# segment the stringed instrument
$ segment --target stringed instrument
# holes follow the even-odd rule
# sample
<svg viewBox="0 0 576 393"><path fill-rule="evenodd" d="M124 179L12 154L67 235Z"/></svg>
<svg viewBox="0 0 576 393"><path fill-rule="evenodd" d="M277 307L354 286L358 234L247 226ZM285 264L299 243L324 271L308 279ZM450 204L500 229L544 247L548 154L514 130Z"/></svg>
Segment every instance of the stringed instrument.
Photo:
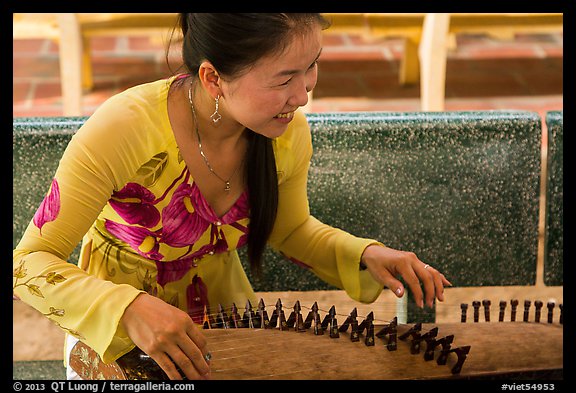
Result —
<svg viewBox="0 0 576 393"><path fill-rule="evenodd" d="M549 303L547 323L540 322L540 313L534 322L499 319L499 323L465 323L467 306L461 305L462 314L461 323L432 324L428 323L399 324L396 317L389 321L377 321L371 311L366 317L359 316L355 308L347 315L337 314L334 305L327 311L321 311L316 302L305 312L297 300L288 318L280 299L272 309L261 301L255 310L249 302L241 313L234 304L228 310L219 305L217 314L210 314L205 309L203 326L211 354L211 378L218 380L306 379L310 380L345 379L406 379L497 378L513 376L528 378L561 378L563 367L563 332L562 313L558 321L554 321L553 310ZM137 348L112 363L105 364L93 350L81 341L71 351L70 365L83 379L166 380L167 376L149 356ZM474 302L474 321L479 322L480 302ZM485 301L485 322L489 321L489 302ZM514 307L519 303L514 300L510 303ZM534 304L541 308L539 301Z"/></svg>

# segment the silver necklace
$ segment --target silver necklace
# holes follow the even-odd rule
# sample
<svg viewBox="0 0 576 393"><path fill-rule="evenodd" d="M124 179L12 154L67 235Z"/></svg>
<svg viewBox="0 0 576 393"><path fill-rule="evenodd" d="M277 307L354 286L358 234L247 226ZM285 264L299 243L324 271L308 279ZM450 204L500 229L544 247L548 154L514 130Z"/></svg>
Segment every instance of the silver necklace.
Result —
<svg viewBox="0 0 576 393"><path fill-rule="evenodd" d="M230 182L238 170L242 165L243 159L238 166L232 174L227 180L218 175L212 167L205 154L202 148L201 138L198 127L198 122L197 117L192 99L192 84L191 84L188 91L188 96L194 120L195 128L196 135L198 140L198 146L200 154L209 170L214 175L219 179L225 184L224 191L229 194L231 187Z"/></svg>

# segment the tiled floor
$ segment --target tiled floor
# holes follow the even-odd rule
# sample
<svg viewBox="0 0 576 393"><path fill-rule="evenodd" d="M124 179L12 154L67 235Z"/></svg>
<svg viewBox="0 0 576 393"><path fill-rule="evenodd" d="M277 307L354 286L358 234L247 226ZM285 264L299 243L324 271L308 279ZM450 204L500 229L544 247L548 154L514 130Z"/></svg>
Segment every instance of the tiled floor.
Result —
<svg viewBox="0 0 576 393"><path fill-rule="evenodd" d="M457 36L457 46L449 52L446 87L446 110L522 109L536 111L543 115L547 110L563 110L563 36L558 34L518 35L514 40L502 41L482 35ZM403 86L399 84L399 62L403 49L402 39L365 40L358 36L339 34L326 36L320 64L319 78L311 108L312 112L341 111L419 111L419 85ZM83 96L84 115L89 115L109 96L133 85L169 76L163 44L152 42L147 38L106 38L92 38L94 89ZM13 50L13 116L61 116L62 110L57 43L47 40L15 40ZM172 65L178 61L177 51L173 51L169 57Z"/></svg>

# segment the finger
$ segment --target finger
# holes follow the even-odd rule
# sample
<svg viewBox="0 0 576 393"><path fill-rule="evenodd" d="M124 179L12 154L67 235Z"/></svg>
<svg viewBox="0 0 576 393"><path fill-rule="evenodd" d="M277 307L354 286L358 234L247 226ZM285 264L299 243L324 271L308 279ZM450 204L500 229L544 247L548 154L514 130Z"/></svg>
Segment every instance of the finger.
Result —
<svg viewBox="0 0 576 393"><path fill-rule="evenodd" d="M431 308L433 307L434 300L436 293L435 289L436 285L434 278L435 273L436 273L435 269L428 265L421 265L418 269L418 274L424 287L425 297L426 301L426 305Z"/></svg>
<svg viewBox="0 0 576 393"><path fill-rule="evenodd" d="M444 301L444 286L447 281L444 276L444 275L437 271L433 275L434 282L436 293L436 297L437 297L439 301Z"/></svg>
<svg viewBox="0 0 576 393"><path fill-rule="evenodd" d="M386 287L393 291L395 295L399 298L403 296L404 292L404 287L401 282L392 275L389 271L385 269L386 270L378 271L371 274L376 276L377 280Z"/></svg>
<svg viewBox="0 0 576 393"><path fill-rule="evenodd" d="M435 269L429 266L426 270L427 270L433 281L433 287L430 293L432 300L432 302L435 296L439 301L444 301L444 284L443 275Z"/></svg>
<svg viewBox="0 0 576 393"><path fill-rule="evenodd" d="M175 350L171 355L171 357L175 363L189 380L209 379L210 372L210 368L199 349L196 346L192 354L181 349Z"/></svg>
<svg viewBox="0 0 576 393"><path fill-rule="evenodd" d="M177 370L176 366L172 360L167 354L163 353L158 353L160 354L150 355L150 356L158 365L164 372L170 380L183 380L182 376L178 370Z"/></svg>
<svg viewBox="0 0 576 393"><path fill-rule="evenodd" d="M422 288L420 284L420 280L411 266L406 266L400 273L404 280L408 285L413 295L416 305L422 308L424 305L424 294Z"/></svg>
<svg viewBox="0 0 576 393"><path fill-rule="evenodd" d="M207 360L207 354L202 353L196 346L193 349L189 348L181 351L179 357L175 361L186 375L190 379L209 379L210 375L210 366Z"/></svg>
<svg viewBox="0 0 576 393"><path fill-rule="evenodd" d="M186 333L188 337L201 352L205 355L208 353L208 342L206 338L199 328L191 321L186 327Z"/></svg>
<svg viewBox="0 0 576 393"><path fill-rule="evenodd" d="M187 334L179 345L194 367L203 378L208 378L210 373L210 358L211 356L207 345L207 341L205 337L196 326L192 322L191 326L187 326L186 332Z"/></svg>
<svg viewBox="0 0 576 393"><path fill-rule="evenodd" d="M440 275L435 275L434 278L434 282L436 293L436 297L439 301L443 302L444 300L444 287Z"/></svg>

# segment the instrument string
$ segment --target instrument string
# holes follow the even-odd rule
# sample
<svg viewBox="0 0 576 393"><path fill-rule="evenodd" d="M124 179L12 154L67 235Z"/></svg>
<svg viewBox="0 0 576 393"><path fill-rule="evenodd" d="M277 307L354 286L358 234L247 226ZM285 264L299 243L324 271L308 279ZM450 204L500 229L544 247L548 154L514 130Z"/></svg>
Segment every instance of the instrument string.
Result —
<svg viewBox="0 0 576 393"><path fill-rule="evenodd" d="M238 361L242 362L242 359L247 357L254 358L255 354L250 349L254 348L261 349L265 349L267 356L274 356L275 353L282 355L282 348L290 347L302 345L301 334L306 332L297 333L293 328L287 328L281 332L288 333L282 337L283 347L279 348L272 345L263 344L259 341L258 332L270 331L271 329L217 329L223 331L223 335L212 337L208 337L209 342L213 340L219 344L220 347L212 350L214 365L212 373L225 372L232 372L243 369L243 367L225 367L233 361ZM296 373L303 373L307 371L313 371L317 368L297 368L289 371L283 370L275 373L258 375L248 379L257 379L283 376ZM246 337L238 337L235 334L233 339L227 340L225 331L236 332L246 332ZM328 370L337 369L339 366L338 362L323 362L323 370ZM382 349L386 351L385 347L389 339L374 336L376 343L381 342ZM442 351L441 347L437 346L430 352L433 358ZM349 341L349 336L344 332L340 332L345 334L337 339L342 340ZM228 342L239 344L226 348L220 348ZM360 345L365 345L362 339L355 344ZM405 341L407 342L405 350L408 350L409 345L409 341ZM246 340L250 342L248 345L244 345ZM280 331L278 327L271 330ZM333 338L324 337L327 339L334 340ZM225 354L232 351L231 355Z"/></svg>
<svg viewBox="0 0 576 393"><path fill-rule="evenodd" d="M213 354L223 354L224 357L218 355L217 359L222 362L228 362L234 359L238 359L254 355L248 349L257 347L262 348L266 348L266 354L269 355L280 350L260 343L253 344L257 337L249 333L250 337L244 338L234 338L234 345L229 348L214 349ZM231 306L226 308L222 307L220 312L202 316L207 317L211 317L214 319L221 317L224 311L229 318L231 313L237 312L239 318L243 318L245 311L254 312L254 317L258 319L258 309L254 310L254 308L242 310ZM284 318L287 319L293 311L289 307L281 306L281 309L275 305L264 305L264 308L270 320L274 311L278 309L284 311ZM294 373L304 372L308 369L303 369L299 370L294 370L266 375L260 375L254 378L271 377L276 377ZM313 311L312 307L304 306L300 306L300 313L303 319L307 317L305 314ZM296 345L301 343L299 335L294 335L287 341L283 336L283 343L289 342L294 342ZM241 368L218 368L211 370L214 372L235 371ZM228 356L223 352L232 351L237 352L238 350L243 351L241 355ZM318 308L317 311L319 318L321 313L330 315L330 310ZM216 339L220 345L226 342L225 338L217 337ZM250 345L236 344L244 340L250 340ZM349 317L343 314L333 313L334 317ZM280 331L280 321L277 321L278 327L272 327L272 329ZM284 332L290 330L290 328L284 328ZM251 330L261 331L264 329L252 329ZM366 318L360 315L356 318ZM381 321L385 323L390 321Z"/></svg>
<svg viewBox="0 0 576 393"><path fill-rule="evenodd" d="M259 311L265 311L269 320L276 310L283 312L286 321L294 310L294 307L282 305L265 305L262 301L257 308L247 304L244 309L240 308L235 305L225 307L220 304L218 312L210 311L206 309L202 312L198 311L190 316L205 320L210 319L215 323L223 317L229 320L223 321L224 325L228 323L231 316L235 314L238 319L243 320L245 311L251 313L253 318L259 319ZM234 337L233 341L234 345L228 348L220 348L212 350L213 355L218 355L219 364L224 364L244 357L253 356L249 349L254 348L266 348L267 355L280 351L261 343L253 343L257 337L249 333L249 337L243 338ZM303 319L308 317L307 313L314 311L312 306L300 305L300 314ZM306 369L285 372L259 376L255 378L270 377L276 377L287 374L306 371ZM327 310L319 307L316 310L321 323L323 316L330 315L331 310ZM209 342L213 340L217 341L220 347L227 342L225 335L216 337L208 338ZM214 368L212 372L227 372L239 370L239 367L233 368ZM287 342L293 342L297 345L300 344L300 337L296 334ZM334 318L348 318L349 314L348 315L337 312L333 312ZM390 323L389 320L372 319L374 324L379 322ZM280 331L280 316L278 316L277 327L270 328ZM232 352L242 351L240 355L236 354L229 356L224 352ZM364 319L368 316L356 315L356 318ZM243 345L245 340L249 341L249 345ZM210 326L209 329L221 329ZM283 342L286 343L286 338L283 336ZM225 331L225 325L220 327ZM265 329L251 329L256 331ZM284 330L290 330L290 328L284 328Z"/></svg>
<svg viewBox="0 0 576 393"><path fill-rule="evenodd" d="M298 301L293 307L282 305L279 298L277 305L264 305L262 301L257 308L246 306L243 310L234 305L226 308L220 306L219 313L203 313L204 318L210 317L214 319L225 316L228 320L223 323L228 323L231 315L235 312L237 318L241 321L245 318L244 313L249 312L255 320L259 318L259 311L266 311L269 321L275 310L284 312L285 321L287 321L296 308L303 320L314 310L317 314L316 323L322 323L324 318L331 315L339 321L339 328L353 313L345 314L336 311L334 306L329 310L317 306L316 302L311 306L303 305ZM248 337L240 339L234 336L234 345L228 348L215 349L215 353L221 354L216 358L220 361L219 365L235 360L254 355L250 352L251 348L263 347L263 344L253 342L258 339L252 333ZM275 377L298 372L305 372L306 369L265 375L260 375L253 378ZM390 324L391 320L375 318L372 314L371 320L374 325L379 325L378 329L382 328L381 324ZM282 341L297 345L301 344L300 336L296 333L287 342L284 336ZM295 332L295 327L285 327L280 330L280 315L278 315L277 326L270 328L279 331L290 331ZM394 311L398 317L401 312L397 307L389 305L384 307L379 306L379 310ZM521 320L524 309L523 304L519 301L516 309L517 320ZM370 316L355 313L354 317L359 324ZM232 368L215 368L212 372L219 372L240 370L240 367ZM430 351L430 356L435 357L443 349L439 346ZM442 304L453 309L457 308L461 312L461 304ZM266 356L280 351L267 346ZM381 341L386 345L388 338L374 337L375 341ZM226 355L227 352L240 350L242 354ZM242 340L250 340L249 345L237 345ZM484 316L483 308L478 307L477 314ZM215 338L221 345L224 341L222 336ZM499 314L499 305L497 305L495 314ZM237 330L231 326L226 329ZM472 321L472 316L468 316L468 320ZM261 328L249 330L265 330ZM547 318L543 312L543 319ZM352 311L357 311L355 306ZM508 309L510 304L506 304ZM216 327L210 329L220 329Z"/></svg>
<svg viewBox="0 0 576 393"><path fill-rule="evenodd" d="M373 345L378 347L386 353L388 344L395 342L399 350L408 351L412 354L424 353L425 360L446 357L448 353L455 352L458 358L455 367L461 367L470 346L452 346L450 336L437 335L437 330L420 327L416 330L416 323L396 323L395 340L389 332L383 335L378 334L382 328L392 325L392 320L373 317L372 311L367 315L357 312L357 307L352 306L352 311L348 314L337 311L334 305L329 309L318 306L317 301L311 306L297 301L293 305L283 304L279 298L276 304L264 304L263 300L255 307L248 301L244 307L238 307L235 303L225 307L219 304L217 313L207 307L203 312L199 311L194 314L195 319L212 320L207 330L219 331L214 335L206 335L213 358L212 373L243 372L246 364L258 359L286 356L286 349L301 347L306 348L307 354L296 368L268 370L269 374L247 375L242 379L253 379L285 377L291 374L311 372L318 369L315 365L316 359L310 352L310 342L302 339L302 334L311 335L314 327L319 327L323 330L324 343L335 342L352 341L352 328L349 324L346 329L340 330L346 324L350 322L349 318L354 318L358 326L368 319L374 330L370 332L361 327L356 331L360 339L353 343L361 347L368 344L367 338L373 334ZM265 333L259 336L257 332L269 332L271 331L283 332L280 345L270 345L270 339L278 336ZM525 303L518 300L516 308L516 320L521 321L525 312ZM337 370L340 365L337 361L322 361L323 370ZM326 333L334 326L330 323L334 321L339 333L337 339ZM496 315L492 320L497 322L500 309L497 301L490 304ZM266 327L260 326L265 311L269 323L276 317L275 323ZM479 314L480 319L484 319L484 307L475 304L474 310ZM383 307L379 305L378 309L399 312L395 304ZM542 305L541 312L542 323L546 321L547 308ZM448 303L442 305L461 310L461 304ZM315 313L311 325L301 326L310 316ZM247 312L256 324L248 326ZM299 314L296 321L290 319L295 313ZM472 321L470 309L468 311L468 320ZM508 311L511 306L510 301L506 301ZM455 358L452 354L450 363L454 364ZM417 352L413 352L414 346L418 346ZM530 301L533 310L535 301ZM363 303L359 308L365 310ZM329 328L324 324L329 321ZM563 307L559 304L556 309Z"/></svg>
<svg viewBox="0 0 576 393"><path fill-rule="evenodd" d="M258 307L244 308L233 306L229 306L225 307L221 306L221 311L214 312L213 310L200 311L189 314L194 318L199 319L208 318L217 321L222 311L228 319L234 311L242 321L245 312L252 312L254 317L259 318L258 311ZM408 311L399 307L395 304L377 304L377 310L387 313L392 313L397 317L401 319L408 315ZM448 303L442 302L441 306L444 311L449 311L454 310L454 318L459 318L462 313L462 303ZM487 307L491 318L497 320L500 313L501 312L499 302L493 302ZM518 302L515 308L516 316L517 321L521 319L526 309L524 304L524 300ZM335 309L334 305L334 317L343 321L350 316L352 310L356 310L357 306L352 306L351 311L347 314ZM300 314L305 319L313 310L311 306L300 303ZM286 320L294 310L294 306L291 306L282 304L278 310L283 310ZM468 319L472 320L475 311L473 302L466 303L467 308L466 313ZM264 304L263 307L270 319L273 312L277 309L277 305L268 304ZM479 304L477 310L481 318L485 318L486 308L479 299ZM507 300L504 311L508 320L512 311L511 300ZM315 310L322 319L332 311L319 307ZM542 320L546 320L549 311L545 303L540 310ZM535 301L529 300L529 314L532 319L536 311L534 306ZM373 317L373 323L390 323L391 319L384 319ZM552 311L555 319L560 311L558 304L554 304ZM366 319L368 315L357 314L355 318L362 319ZM424 310L431 310L425 306Z"/></svg>
<svg viewBox="0 0 576 393"><path fill-rule="evenodd" d="M240 319L242 319L245 311L252 311L258 319L258 308L253 308L249 310L231 307L222 308L222 312L229 318L233 312L237 313ZM190 313L190 316L200 319L204 317L215 319L219 318L221 313L220 311L216 312L202 312L198 312ZM301 305L301 309L300 313L304 319L308 315L306 314L312 311L312 307ZM272 315L272 314L277 307L273 305L265 305L264 307L269 319ZM293 311L293 307L282 306L281 310L283 311L286 318L286 320ZM330 310L318 308L317 311L322 318L321 314L328 315L330 314ZM338 318L342 317L346 318L350 315L337 312L333 315ZM376 319L376 318L372 320L376 322L388 323L392 320ZM362 315L358 314L356 318L366 319L368 315ZM394 307L387 310L394 311Z"/></svg>

